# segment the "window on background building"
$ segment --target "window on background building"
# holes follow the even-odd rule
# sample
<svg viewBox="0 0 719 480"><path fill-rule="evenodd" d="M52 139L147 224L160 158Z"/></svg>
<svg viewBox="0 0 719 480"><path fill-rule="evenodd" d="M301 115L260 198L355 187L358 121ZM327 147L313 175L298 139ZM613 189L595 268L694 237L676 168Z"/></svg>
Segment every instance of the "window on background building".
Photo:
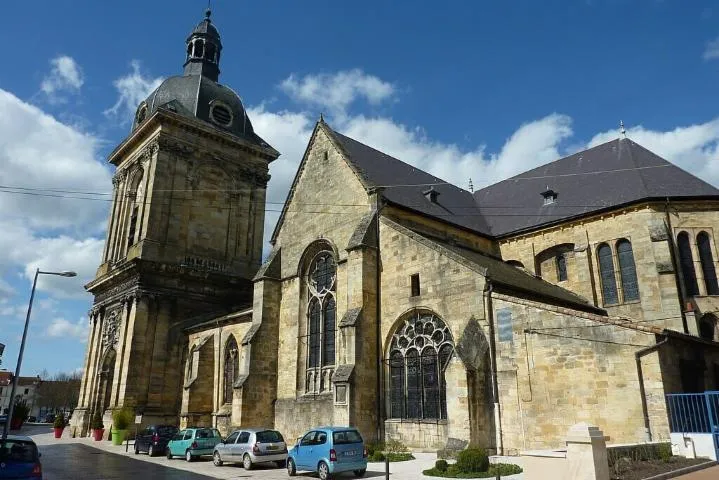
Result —
<svg viewBox="0 0 719 480"><path fill-rule="evenodd" d="M426 311L415 311L402 320L398 329L392 337L388 362L389 366L390 417L404 419L447 419L445 371L451 359L454 349L453 338L446 324L433 313Z"/></svg>
<svg viewBox="0 0 719 480"><path fill-rule="evenodd" d="M623 292L623 298L624 302L638 300L639 296L638 281L631 243L626 239L620 239L616 245Z"/></svg>
<svg viewBox="0 0 719 480"><path fill-rule="evenodd" d="M616 281L613 261L611 248L608 244L604 243L597 248L597 252L602 288L603 299L605 305L613 305L618 303L618 297Z"/></svg>
<svg viewBox="0 0 719 480"><path fill-rule="evenodd" d="M690 296L699 295L698 287L689 236L687 232L680 232L677 238L677 244L679 253L679 257L683 280L687 295Z"/></svg>
<svg viewBox="0 0 719 480"><path fill-rule="evenodd" d="M308 369L306 387L308 391L330 390L329 377L326 380L321 368L335 365L336 345L335 341L336 333L336 264L333 254L329 251L321 251L315 256L310 265L307 277L308 305L308 354L307 363Z"/></svg>
<svg viewBox="0 0 719 480"><path fill-rule="evenodd" d="M560 254L555 257L558 281L567 281L567 271L566 258L564 254Z"/></svg>
<svg viewBox="0 0 719 480"><path fill-rule="evenodd" d="M29 393L29 388L25 388L24 391L24 395L28 395Z"/></svg>
<svg viewBox="0 0 719 480"><path fill-rule="evenodd" d="M711 242L709 234L703 230L697 236L697 245L699 253L701 265L705 283L707 295L719 295L719 284L717 280L717 277L711 249Z"/></svg>
<svg viewBox="0 0 719 480"><path fill-rule="evenodd" d="M233 387L239 376L239 352L237 343L234 336L231 335L227 342L225 347L224 364L224 396L223 394L224 403L232 403L233 395Z"/></svg>

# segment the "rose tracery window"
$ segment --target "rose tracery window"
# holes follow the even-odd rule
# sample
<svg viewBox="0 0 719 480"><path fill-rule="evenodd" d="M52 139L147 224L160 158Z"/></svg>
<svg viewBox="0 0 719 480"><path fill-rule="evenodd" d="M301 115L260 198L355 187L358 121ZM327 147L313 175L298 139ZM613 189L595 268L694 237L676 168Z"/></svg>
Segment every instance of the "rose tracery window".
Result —
<svg viewBox="0 0 719 480"><path fill-rule="evenodd" d="M239 376L239 359L237 342L232 335L225 346L224 367L224 391L223 393L224 403L232 403L233 395L233 387Z"/></svg>
<svg viewBox="0 0 719 480"><path fill-rule="evenodd" d="M389 365L390 418L417 419L447 419L445 371L454 351L454 344L450 330L442 320L431 312L423 311L415 311L402 321L396 333L392 336L388 361Z"/></svg>
<svg viewBox="0 0 719 480"><path fill-rule="evenodd" d="M331 390L331 368L335 363L336 303L335 297L337 268L333 254L329 251L322 251L313 258L307 274L307 291L308 305L307 309L308 329L308 344L306 386L308 392Z"/></svg>

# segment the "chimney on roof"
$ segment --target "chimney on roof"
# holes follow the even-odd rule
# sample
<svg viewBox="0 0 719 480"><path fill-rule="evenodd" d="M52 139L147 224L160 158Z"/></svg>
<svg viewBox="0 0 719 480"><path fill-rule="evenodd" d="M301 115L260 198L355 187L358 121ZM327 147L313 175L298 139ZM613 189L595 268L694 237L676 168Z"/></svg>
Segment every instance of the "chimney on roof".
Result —
<svg viewBox="0 0 719 480"><path fill-rule="evenodd" d="M439 192L435 190L433 186L430 186L430 188L422 192L426 199L430 201L432 203L437 203L437 197L439 196Z"/></svg>

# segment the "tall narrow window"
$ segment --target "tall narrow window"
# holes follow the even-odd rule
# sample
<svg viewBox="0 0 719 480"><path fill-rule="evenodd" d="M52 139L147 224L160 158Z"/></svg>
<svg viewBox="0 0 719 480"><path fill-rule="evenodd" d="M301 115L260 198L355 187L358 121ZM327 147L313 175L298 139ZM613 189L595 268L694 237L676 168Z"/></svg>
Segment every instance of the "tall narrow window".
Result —
<svg viewBox="0 0 719 480"><path fill-rule="evenodd" d="M389 361L389 397L390 406L389 410L391 418L422 419L447 419L445 371L453 354L454 346L449 328L435 315L426 311L415 311L402 321L391 341Z"/></svg>
<svg viewBox="0 0 719 480"><path fill-rule="evenodd" d="M625 239L621 239L616 244L623 291L623 298L625 302L639 299L638 281L631 243Z"/></svg>
<svg viewBox="0 0 719 480"><path fill-rule="evenodd" d="M611 248L606 244L601 244L597 249L602 287L603 297L605 305L612 305L618 303L618 297L616 281Z"/></svg>
<svg viewBox="0 0 719 480"><path fill-rule="evenodd" d="M420 294L420 278L419 274L415 274L411 275L411 295L412 297L419 296Z"/></svg>
<svg viewBox="0 0 719 480"><path fill-rule="evenodd" d="M232 403L233 395L233 387L239 376L239 363L238 346L234 336L231 336L227 343L225 348L224 365L224 403Z"/></svg>
<svg viewBox="0 0 719 480"><path fill-rule="evenodd" d="M677 241L681 268L683 276L686 292L688 296L699 295L698 287L689 236L687 232L680 232L677 238Z"/></svg>
<svg viewBox="0 0 719 480"><path fill-rule="evenodd" d="M324 250L318 253L310 263L307 275L308 313L308 348L306 386L306 391L315 392L331 389L331 377L336 355L336 302L335 298L336 280L336 265L332 252Z"/></svg>
<svg viewBox="0 0 719 480"><path fill-rule="evenodd" d="M138 212L138 207L134 207L131 214L127 241L128 247L133 245L135 243L134 239L136 231L137 220Z"/></svg>
<svg viewBox="0 0 719 480"><path fill-rule="evenodd" d="M566 258L564 254L560 254L555 257L558 281L567 281L567 273Z"/></svg>
<svg viewBox="0 0 719 480"><path fill-rule="evenodd" d="M716 270L714 264L711 246L710 238L707 232L703 231L697 235L697 243L703 275L705 283L707 295L719 295L719 284L717 280Z"/></svg>

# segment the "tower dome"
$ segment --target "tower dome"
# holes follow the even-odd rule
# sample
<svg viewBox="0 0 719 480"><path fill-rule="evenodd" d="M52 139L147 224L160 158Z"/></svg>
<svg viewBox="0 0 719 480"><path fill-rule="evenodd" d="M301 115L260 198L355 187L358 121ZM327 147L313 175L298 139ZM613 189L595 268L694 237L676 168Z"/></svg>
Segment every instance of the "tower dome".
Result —
<svg viewBox="0 0 719 480"><path fill-rule="evenodd" d="M211 11L208 9L203 20L199 22L186 39L186 56L183 75L169 77L138 106L133 126L133 131L161 107L181 115L198 119L208 123L216 128L241 137L263 147L270 146L255 134L240 97L233 89L219 83L219 64L222 45L219 32L211 20Z"/></svg>

